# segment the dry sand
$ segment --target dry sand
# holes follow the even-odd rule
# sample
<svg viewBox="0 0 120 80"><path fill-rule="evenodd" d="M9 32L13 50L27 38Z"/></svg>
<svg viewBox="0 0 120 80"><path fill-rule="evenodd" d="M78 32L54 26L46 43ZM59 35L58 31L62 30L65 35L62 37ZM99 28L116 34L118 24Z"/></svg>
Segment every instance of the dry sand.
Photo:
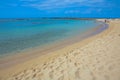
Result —
<svg viewBox="0 0 120 80"><path fill-rule="evenodd" d="M120 20L114 20L116 21L110 20L109 22L110 28L105 31L97 35L85 40L74 44L57 51L55 51L37 58L32 60L27 61L23 63L17 65L8 69L4 69L0 71L0 80L120 80Z"/></svg>

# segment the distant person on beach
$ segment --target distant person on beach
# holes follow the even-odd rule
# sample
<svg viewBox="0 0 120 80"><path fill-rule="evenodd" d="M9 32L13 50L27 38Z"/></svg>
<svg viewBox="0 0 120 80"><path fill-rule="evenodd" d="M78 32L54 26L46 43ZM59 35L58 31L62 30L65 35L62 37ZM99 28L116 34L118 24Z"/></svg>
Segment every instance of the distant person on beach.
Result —
<svg viewBox="0 0 120 80"><path fill-rule="evenodd" d="M105 24L107 22L106 18L105 20Z"/></svg>

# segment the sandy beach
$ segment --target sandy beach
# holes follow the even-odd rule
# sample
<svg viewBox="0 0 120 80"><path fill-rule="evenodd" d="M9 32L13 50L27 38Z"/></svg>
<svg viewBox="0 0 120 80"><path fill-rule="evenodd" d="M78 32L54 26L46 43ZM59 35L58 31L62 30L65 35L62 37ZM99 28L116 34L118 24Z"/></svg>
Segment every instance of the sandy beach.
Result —
<svg viewBox="0 0 120 80"><path fill-rule="evenodd" d="M117 20L109 20L109 22L106 22L109 24L109 28L101 33L84 40L65 47L61 49L56 51L52 51L51 53L44 55L41 56L16 65L9 68L1 69L0 72L0 80L120 80L120 37L120 21L119 19ZM102 20L97 20L100 21Z"/></svg>

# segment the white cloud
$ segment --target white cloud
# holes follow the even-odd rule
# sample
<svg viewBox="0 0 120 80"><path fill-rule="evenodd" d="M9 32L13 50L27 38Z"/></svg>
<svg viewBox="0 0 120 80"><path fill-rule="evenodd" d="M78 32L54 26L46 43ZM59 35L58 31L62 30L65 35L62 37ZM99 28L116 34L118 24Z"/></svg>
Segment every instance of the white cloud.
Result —
<svg viewBox="0 0 120 80"><path fill-rule="evenodd" d="M40 1L42 0L38 1L40 0L19 0L25 2L27 2L21 6L31 7L43 10L48 9L53 9L62 8L77 7L87 6L92 7L97 7L95 6L101 7L106 6L104 7L108 6L104 4L105 2L105 0L46 0Z"/></svg>
<svg viewBox="0 0 120 80"><path fill-rule="evenodd" d="M95 12L100 13L101 13L102 9L103 8L91 8L87 9L81 12L81 14L90 14Z"/></svg>

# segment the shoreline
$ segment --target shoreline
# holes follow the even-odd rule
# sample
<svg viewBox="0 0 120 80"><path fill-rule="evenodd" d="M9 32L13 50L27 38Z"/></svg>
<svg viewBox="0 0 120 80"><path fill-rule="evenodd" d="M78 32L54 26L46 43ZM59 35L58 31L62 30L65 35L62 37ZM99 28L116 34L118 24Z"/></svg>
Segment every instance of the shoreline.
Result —
<svg viewBox="0 0 120 80"><path fill-rule="evenodd" d="M7 40L7 38L5 39L6 41L4 41L4 37L3 37L3 39L1 38L0 40L1 40L1 43L0 44L1 44L1 48L0 48L1 52L0 52L0 58L4 57L4 56L9 56L10 54L13 54L13 55L17 53L20 53L21 51L26 51L28 49L29 50L29 49L35 48L35 47L40 47L41 46L42 49L42 46L46 45L49 46L49 45L47 45L47 44L51 44L49 43L51 41L51 43L53 42L54 45L54 42L56 42L57 41L58 42L60 40L64 39L68 37L69 38L69 37L74 35L74 36L77 35L77 33L81 35L80 33L82 33L82 29L79 30L80 33L77 32L75 35L74 34L72 34L72 31L74 33L73 31L74 31L74 27L73 27L73 30L71 29L71 31L68 30L66 29L63 30L62 28L61 31L65 32L65 34L62 34L60 36L58 35L58 38L60 38L60 39L58 39L58 41L57 41L57 37L56 40L54 39L54 42L53 42L53 40L50 40L49 41L47 39L43 42L42 43L38 40L38 43L37 43L37 41L35 41L35 40L37 40L36 38L32 38L35 39L34 42L32 42L32 40L31 39L29 39L28 40L26 39L26 42L24 42L24 38L22 39L22 36L21 39L17 39L17 38L15 38L17 36L18 38L20 35L18 35L18 36L16 35L16 36L13 36L14 38L12 39ZM88 20L85 20L85 22L83 23L82 24L86 24L86 21L88 22L91 22L91 24L90 25L94 25L94 26L98 24L99 25L99 23L95 22L95 20L91 20L91 21ZM41 36L44 35L49 34L44 32L44 34L43 34L43 30L42 33L40 33L41 35L38 35L38 37L42 38ZM67 22L64 22L65 24L63 25L64 26L64 25L68 25L73 23L70 23L68 24ZM81 24L81 19L80 22L79 21L74 21L77 22L77 24L79 24L80 23ZM32 43L27 43L29 41L30 42L29 40L31 40ZM9 38L11 35L5 36ZM50 33L52 33L52 30L49 31ZM58 29L57 33L60 33ZM16 46L19 45L19 43L21 43L20 46ZM84 30L83 30L84 33L85 29L83 28ZM16 44L17 43L17 40L18 40L18 44ZM44 42L47 42L47 44L46 43L44 44ZM37 35L33 35L33 37ZM37 44L40 43L38 46ZM74 19L71 19L71 20L74 20ZM73 26L76 26L73 24ZM38 29L38 30L41 30L41 29ZM54 31L56 31L55 29ZM15 42L14 40L16 40ZM23 46L21 46L22 44ZM56 25L59 26L59 25ZM41 32L41 31L38 31ZM34 32L31 32L34 33ZM78 25L80 27L80 26ZM3 30L4 31L4 29ZM36 33L38 33L36 32ZM64 35L62 36L62 35ZM43 38L44 39L44 37ZM7 41L9 41L7 42ZM4 43L2 44L2 43ZM32 43L34 43L32 44ZM13 45L13 44L15 44ZM28 44L26 45L26 44ZM68 21L69 22L69 21ZM62 23L63 24L63 23ZM23 25L24 26L24 25ZM54 25L53 25L54 26ZM61 26L61 25L60 25ZM89 28L89 27L88 28ZM91 28L91 27L90 28ZM68 28L69 29L69 28ZM46 30L46 29L45 29ZM49 30L49 29L48 29ZM86 29L87 30L87 29ZM6 30L5 30L6 31ZM33 30L34 31L34 30ZM65 30L66 30L66 31ZM51 32L50 31L51 31ZM70 32L71 32L71 33ZM28 34L27 35L28 35ZM4 35L3 36L4 36ZM47 37L47 36L46 36ZM61 37L60 36L61 36ZM16 39L17 39L17 40ZM3 40L3 41L2 40ZM20 41L19 41L20 40ZM12 42L13 41L13 42ZM24 47L25 46L25 47Z"/></svg>
<svg viewBox="0 0 120 80"><path fill-rule="evenodd" d="M50 47L46 47L46 45L42 47L37 46L39 47L29 48L22 51L18 54L16 54L14 53L8 56L4 56L4 57L0 59L0 70L3 69L5 69L13 66L18 64L29 60L32 59L36 58L38 56L42 56L47 54L48 53L58 50L73 44L79 42L83 40L91 37L101 33L102 31L106 30L107 27L108 29L108 24L104 23L100 24L98 27L94 28L93 28L83 33L81 34L83 35L78 36L78 35L72 38L75 38L73 39L67 39L63 41L59 42L55 42L52 46L52 43L51 45L47 45ZM35 55L33 54L36 53ZM44 49L41 49L42 48ZM8 62L9 61L11 62Z"/></svg>
<svg viewBox="0 0 120 80"><path fill-rule="evenodd" d="M72 54L76 55L76 54L73 53L76 53L76 51L80 50L79 56L80 54L82 54L81 57L80 56L78 60L80 59L80 62L81 62L81 59L84 58L85 60L88 59L88 61L87 62L88 62L92 60L89 60L89 57L88 56L90 56L90 55L95 55L96 57L98 57L98 58L103 58L98 55L95 54L99 52L96 52L94 54L92 54L89 52L90 54L84 53L82 54L83 51L86 50L86 51L89 51L89 49L91 49L91 47L90 46L89 47L87 45L94 43L94 45L97 44L96 42L100 42L100 40L99 39L101 39L104 38L110 41L109 42L112 42L112 40L109 40L109 36L108 35L110 35L113 34L113 36L115 35L113 33L116 33L114 32L116 30L116 27L113 27L115 24L117 25L116 23L118 23L114 21L112 22L111 20L109 24L109 28L100 33L101 33L88 38L78 42L75 43L59 50L53 51L48 54L38 57L34 59L31 59L31 60L25 62L17 65L15 66L5 70L1 70L0 77L2 79L3 78L3 80L6 80L7 79L9 80L9 79L12 80L18 76L19 77L19 75L26 74L26 71L28 71L29 72L28 74L30 74L31 76L29 76L31 79L28 79L28 80L34 80L31 78L32 77L32 73L29 72L29 71L33 70L34 71L35 70L35 72L33 72L33 74L36 73L37 76L38 72L36 73L36 68L39 71L40 70L40 71L43 70L44 71L44 70L47 70L49 72L48 70L50 70L48 66L53 65L53 67L56 67L60 65L58 63L60 63L59 60L60 59L60 61L65 61L65 59L64 58L69 58L67 59L67 65L69 64L70 67L68 67L66 66L66 62L64 62L65 64L64 64L64 67L66 66L66 68L64 69L65 71L70 71L71 72L71 67L72 69L74 68L76 70L76 67L72 67L73 65L68 62L69 59L73 61L72 63L75 62L74 59L77 56L74 57ZM70 80L75 80L74 74L73 73L69 73L69 76L68 75L67 73L64 73L65 77L63 80L69 80L67 77L70 77ZM80 63L81 65L85 65L86 64L86 65L89 65L89 67L90 69L95 69L90 67L94 62L96 59L94 60L94 56L91 57L93 59L93 62L90 63L90 64L89 63L83 63L84 64ZM106 48L106 45L108 45L108 43L105 42L104 44L105 44L105 46L103 46L103 48ZM94 50L94 47L92 49L93 52L96 51L99 47L96 46L97 48L96 50ZM106 62L107 58L105 58L105 60L104 59L102 60L103 63ZM45 77L44 77L45 80L47 79L50 79L48 77L45 78ZM86 56L85 57L82 55L87 54L87 57ZM101 42L98 46L102 46L102 45L99 45L102 44ZM109 46L108 47L109 49L113 49L111 47L109 48ZM112 53L109 54L106 54L106 55L111 55ZM106 52L100 55L104 55ZM107 77L105 76L105 78L109 78L108 76ZM80 65L75 63L75 65ZM57 79L52 79L52 80L57 80ZM95 73L97 73L96 70L95 70ZM116 76L118 76L118 74L115 72L117 75ZM63 58L63 60L61 60L61 58ZM23 80L27 80L27 79L23 79ZM118 49L115 51L120 50ZM59 70L56 71L59 72ZM24 78L21 76L21 78ZM40 77L40 79L43 77ZM118 79L115 79L115 80L118 80ZM108 37L106 38L107 35ZM98 39L98 41L96 41ZM117 57L119 57L119 55ZM68 68L67 70L66 68ZM72 70L74 72L74 70ZM118 73L120 72L118 71ZM62 73L60 75L62 75ZM100 76L102 75L100 74ZM26 76L24 75L24 77ZM113 80L112 78L111 80ZM78 52L77 55L78 55ZM109 62L112 63L112 62ZM84 72L84 69L83 69ZM6 75L3 75L6 74ZM93 74L96 75L96 74ZM82 76L85 77L85 76ZM92 79L89 79L92 80ZM84 46L86 46L84 47ZM100 47L100 48L102 48ZM113 57L114 58L114 56ZM108 60L109 61L109 59ZM58 61L56 62L56 61ZM100 64L98 63L98 64ZM96 66L98 66L96 65ZM37 68L37 67L39 67ZM62 67L62 68L64 68ZM88 69L86 68L86 69ZM103 70L103 71L105 71ZM50 72L52 72L50 71ZM82 73L82 72L80 71ZM87 72L89 72L87 71ZM113 74L111 73L111 74ZM86 76L88 76L86 75ZM33 78L35 78L33 77ZM113 32L112 31L113 31ZM112 33L111 32L112 32ZM117 33L118 34L118 33ZM113 37L114 38L114 37ZM108 39L107 38L108 38ZM95 42L96 41L96 42ZM112 45L112 44L111 44ZM117 47L116 47L117 48ZM88 57L88 58L87 57ZM93 58L92 57L93 57ZM110 58L111 59L111 58ZM55 62L55 63L54 62ZM115 65L114 66L115 66ZM102 70L101 71L102 71ZM102 73L103 74L103 73ZM57 75L57 74L56 75ZM113 75L114 76L114 75ZM112 77L112 76L111 76ZM114 77L113 77L114 78ZM106 79L105 80L106 80Z"/></svg>

